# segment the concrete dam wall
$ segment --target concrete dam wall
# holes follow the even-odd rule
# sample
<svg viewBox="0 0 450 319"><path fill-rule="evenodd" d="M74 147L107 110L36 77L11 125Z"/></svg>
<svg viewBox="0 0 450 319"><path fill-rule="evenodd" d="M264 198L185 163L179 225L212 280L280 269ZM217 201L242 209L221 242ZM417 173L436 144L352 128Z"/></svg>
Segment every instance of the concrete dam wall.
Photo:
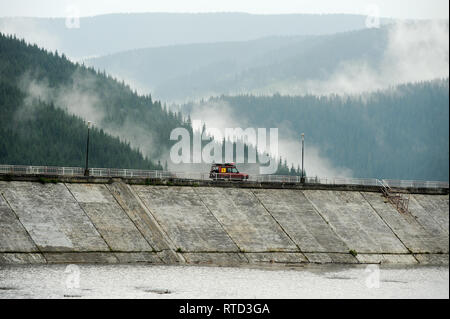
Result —
<svg viewBox="0 0 450 319"><path fill-rule="evenodd" d="M0 264L57 263L129 263L237 265L242 264L365 263L418 264L448 264L449 240L449 195L411 194L408 213L400 213L380 192L306 189L267 189L259 188L131 185L118 181L111 183L43 183L24 181L0 181Z"/></svg>

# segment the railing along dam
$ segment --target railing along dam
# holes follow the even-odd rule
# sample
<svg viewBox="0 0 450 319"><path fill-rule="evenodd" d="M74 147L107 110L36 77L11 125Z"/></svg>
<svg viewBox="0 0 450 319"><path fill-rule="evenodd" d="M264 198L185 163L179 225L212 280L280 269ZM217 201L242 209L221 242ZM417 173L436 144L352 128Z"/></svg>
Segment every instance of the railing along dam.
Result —
<svg viewBox="0 0 450 319"><path fill-rule="evenodd" d="M59 168L20 166L0 166L0 264L41 263L133 263L180 264L255 265L296 265L322 263L364 264L375 263L408 264L448 264L449 238L449 206L448 183L391 181L389 187L396 184L428 190L432 187L447 187L447 193L432 195L424 191L409 194L408 211L400 212L377 187L377 180L319 179L320 183L337 183L367 182L371 187L348 188L344 190L338 186L319 187L308 178L309 187L292 188L262 187L251 181L238 184L234 187L219 187L220 182L186 184L182 186L145 183L127 183L127 178L133 177L155 179L192 179L198 182L207 178L203 175L189 177L167 172L99 169L91 169L92 176L123 177L120 179L82 178L84 170L80 168ZM292 177L266 176L273 184L295 182ZM37 179L40 175L65 177L49 181Z"/></svg>

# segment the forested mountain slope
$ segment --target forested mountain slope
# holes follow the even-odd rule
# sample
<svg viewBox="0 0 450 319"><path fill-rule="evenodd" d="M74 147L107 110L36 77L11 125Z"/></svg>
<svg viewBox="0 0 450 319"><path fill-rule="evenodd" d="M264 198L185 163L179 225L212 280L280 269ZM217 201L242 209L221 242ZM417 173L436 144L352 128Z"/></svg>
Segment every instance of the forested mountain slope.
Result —
<svg viewBox="0 0 450 319"><path fill-rule="evenodd" d="M204 105L215 106L218 112L235 115L230 121L252 127L278 127L280 139L299 139L301 132L307 135L307 145L316 146L320 151L320 155L329 159L336 167L345 167L352 170L353 176L364 177L402 179L437 180L449 181L449 84L448 79L401 85L384 91L354 96L316 96L312 95L300 96L283 96L278 94L271 96L255 96L251 95L225 96L210 99L198 104L191 103L184 105L184 112L191 113Z"/></svg>
<svg viewBox="0 0 450 319"><path fill-rule="evenodd" d="M0 79L1 89L0 102L2 114L0 131L2 147L0 162L14 164L55 165L82 165L84 156L84 143L87 131L83 120L93 120L98 130L93 132L92 142L93 144L92 165L104 167L151 168L157 166L144 158L148 156L157 161L170 146L169 135L173 128L183 126L190 128L181 118L180 114L165 111L159 102L154 102L150 96L139 96L127 86L106 75L72 62L57 53L51 53L12 37L0 36ZM133 151L129 144L140 151ZM120 143L119 138L128 143Z"/></svg>

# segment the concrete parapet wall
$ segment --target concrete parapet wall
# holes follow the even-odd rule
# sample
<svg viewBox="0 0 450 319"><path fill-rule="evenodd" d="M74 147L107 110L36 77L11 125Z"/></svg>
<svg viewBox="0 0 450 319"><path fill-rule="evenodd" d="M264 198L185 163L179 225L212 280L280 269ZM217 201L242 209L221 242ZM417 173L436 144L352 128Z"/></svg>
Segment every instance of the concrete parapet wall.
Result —
<svg viewBox="0 0 450 319"><path fill-rule="evenodd" d="M120 181L129 184L136 185L169 186L204 187L236 188L265 189L288 189L311 190L324 190L374 192L379 192L381 187L368 185L363 185L315 184L288 183L280 182L261 182L247 181L241 182L235 181L175 179L161 178L141 178L143 177L128 178L94 177L74 176L35 174L16 174L12 175L4 174L0 174L0 181L17 181L40 182L46 180L54 182L69 183L108 184ZM412 194L445 195L449 195L449 188L443 188L435 187L431 188L411 187L406 187L402 189Z"/></svg>
<svg viewBox="0 0 450 319"><path fill-rule="evenodd" d="M205 264L229 265L250 264L360 263L417 264L448 264L449 242L449 196L443 190L433 194L412 192L408 213L400 213L374 188L361 186L328 187L289 185L279 186L246 184L242 187L230 183L167 185L145 185L150 183L135 182L125 183L121 180L72 178L64 181L59 180L46 183L31 181L28 176L21 181L0 181L0 264L59 263L108 263Z"/></svg>

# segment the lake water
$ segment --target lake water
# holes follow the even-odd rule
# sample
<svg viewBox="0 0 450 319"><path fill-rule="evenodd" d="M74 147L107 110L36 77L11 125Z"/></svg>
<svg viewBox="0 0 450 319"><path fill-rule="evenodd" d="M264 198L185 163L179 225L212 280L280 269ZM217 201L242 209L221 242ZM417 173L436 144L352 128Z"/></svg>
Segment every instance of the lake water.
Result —
<svg viewBox="0 0 450 319"><path fill-rule="evenodd" d="M25 266L0 266L0 298L185 298L189 299L204 298L208 299L259 298L291 299L304 298L449 298L449 266L435 267L416 266L410 267L364 266L308 265L297 267L278 266L262 268L204 267L196 266L116 265L29 265Z"/></svg>

